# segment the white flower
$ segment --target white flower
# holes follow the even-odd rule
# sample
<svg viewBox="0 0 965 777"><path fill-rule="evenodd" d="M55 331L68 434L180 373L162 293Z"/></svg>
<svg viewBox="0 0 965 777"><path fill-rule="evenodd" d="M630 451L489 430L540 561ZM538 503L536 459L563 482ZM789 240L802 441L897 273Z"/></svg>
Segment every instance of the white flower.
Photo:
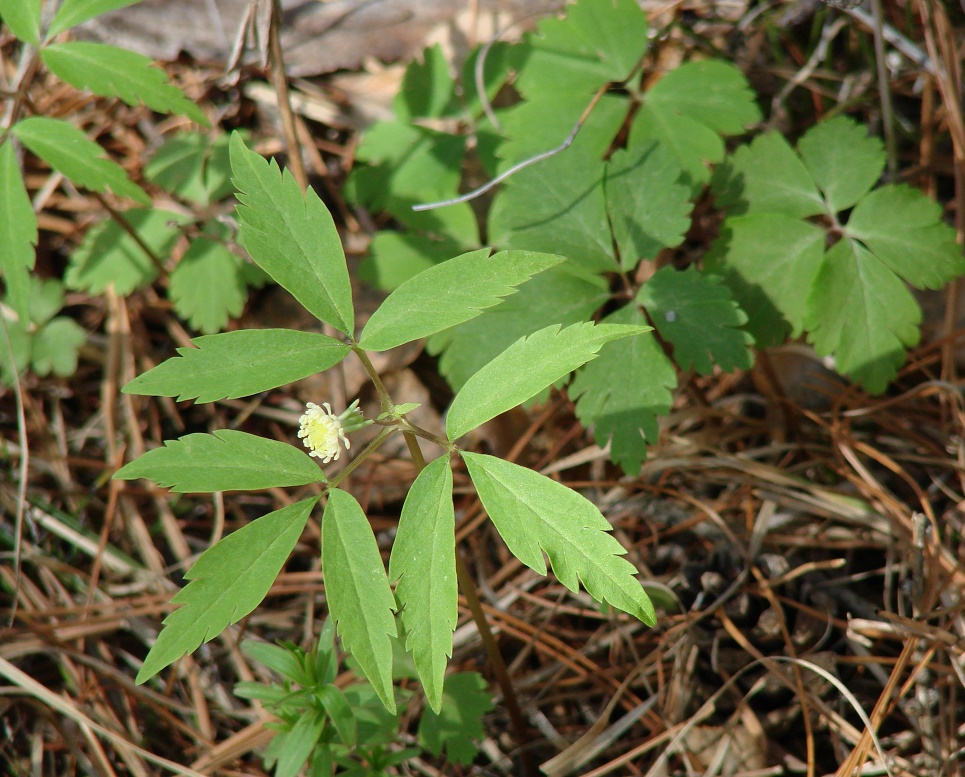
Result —
<svg viewBox="0 0 965 777"><path fill-rule="evenodd" d="M303 439L304 445L311 450L309 456L321 458L323 464L339 458L341 452L340 441L345 444L346 449L350 449L350 443L345 434L342 422L342 417L334 415L329 403L324 403L321 407L314 403L310 402L306 404L306 411L300 418L300 429L297 436Z"/></svg>

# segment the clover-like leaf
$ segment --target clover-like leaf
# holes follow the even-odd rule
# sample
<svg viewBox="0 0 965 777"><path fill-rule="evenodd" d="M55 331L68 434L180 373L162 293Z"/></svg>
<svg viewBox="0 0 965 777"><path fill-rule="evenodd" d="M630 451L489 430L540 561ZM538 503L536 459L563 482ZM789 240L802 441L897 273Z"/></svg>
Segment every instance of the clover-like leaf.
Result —
<svg viewBox="0 0 965 777"><path fill-rule="evenodd" d="M798 141L798 151L810 175L824 195L830 211L836 213L851 207L877 183L885 166L886 155L880 139L868 135L867 128L844 116L839 116L814 126Z"/></svg>
<svg viewBox="0 0 965 777"><path fill-rule="evenodd" d="M729 289L713 276L699 273L694 266L683 272L666 266L653 275L637 294L636 300L645 307L660 335L674 345L674 361L683 369L693 368L703 374L712 374L714 362L724 370L749 369L753 366L753 338L740 328L747 323L747 316L734 301Z"/></svg>
<svg viewBox="0 0 965 777"><path fill-rule="evenodd" d="M590 595L636 617L651 626L656 624L655 612L647 594L635 576L637 570L622 556L627 552L611 534L612 527L596 506L575 491L541 474L496 457L462 451L470 476L485 509L508 547L519 560L540 574L546 574L545 553L557 578L571 591L577 592L581 582Z"/></svg>
<svg viewBox="0 0 965 777"><path fill-rule="evenodd" d="M241 261L222 243L203 237L198 237L193 240L169 278L169 295L177 313L193 327L206 334L212 334L224 328L230 318L240 316L248 297L248 289L242 274Z"/></svg>
<svg viewBox="0 0 965 777"><path fill-rule="evenodd" d="M479 751L474 740L482 740L485 734L482 719L484 715L493 709L494 704L485 679L478 672L459 672L446 678L443 693L444 702L440 710L427 710L420 719L418 733L420 743L430 752L438 756L445 754L450 762L466 766L470 765Z"/></svg>
<svg viewBox="0 0 965 777"><path fill-rule="evenodd" d="M673 390L677 384L676 371L654 336L623 338L601 348L599 356L578 371L568 389L569 396L576 401L576 412L582 423L594 430L594 438L601 447L610 444L610 456L629 475L637 475L646 456L647 443L655 444L659 435L657 417L668 414L673 402ZM630 304L605 317L601 323L640 325L647 321L636 305Z"/></svg>
<svg viewBox="0 0 965 777"><path fill-rule="evenodd" d="M325 482L324 474L310 456L292 445L234 430L220 430L210 434L190 434L175 440L166 441L164 447L153 449L123 467L114 475L115 479L146 478L163 487L170 487L175 493L192 492L203 493L234 490L258 490Z"/></svg>
<svg viewBox="0 0 965 777"><path fill-rule="evenodd" d="M228 626L248 615L265 597L300 536L310 513L317 501L317 497L294 503L261 517L225 537L202 554L184 576L189 583L173 597L172 603L182 605L165 618L163 628L138 672L135 682L141 684L175 661L216 637Z"/></svg>

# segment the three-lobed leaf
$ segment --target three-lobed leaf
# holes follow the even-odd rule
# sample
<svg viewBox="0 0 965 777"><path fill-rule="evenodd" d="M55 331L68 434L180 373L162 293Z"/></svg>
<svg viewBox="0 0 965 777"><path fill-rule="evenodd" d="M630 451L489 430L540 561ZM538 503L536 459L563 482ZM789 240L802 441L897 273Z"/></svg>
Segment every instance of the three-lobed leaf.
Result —
<svg viewBox="0 0 965 777"><path fill-rule="evenodd" d="M372 529L359 504L349 493L333 488L329 493L322 524L322 562L326 598L330 615L335 620L342 645L355 659L387 709L394 713L396 709L392 683L392 641L397 635L394 613L396 606Z"/></svg>
<svg viewBox="0 0 965 777"><path fill-rule="evenodd" d="M7 301L17 314L21 322L28 323L30 316L29 304L30 298L30 271L35 265L38 236L37 219L25 186L12 141L8 139L0 145L0 233L3 237L4 245L0 253L0 276L5 284Z"/></svg>
<svg viewBox="0 0 965 777"><path fill-rule="evenodd" d="M545 476L516 464L483 454L460 452L483 505L507 546L519 560L540 574L546 574L545 553L557 578L571 591L579 592L580 583L593 598L630 614L649 625L655 625L656 618L652 603L638 580L633 565L621 556L627 552L611 534L612 527L596 506L575 491Z"/></svg>
<svg viewBox="0 0 965 777"><path fill-rule="evenodd" d="M190 434L175 440L167 440L163 447L151 450L124 466L114 475L115 479L147 478L162 487L170 487L175 493L194 492L202 493L236 490L257 490L325 482L324 473L308 454L289 444L234 430L220 430L210 434Z"/></svg>
<svg viewBox="0 0 965 777"><path fill-rule="evenodd" d="M504 251L490 257L488 248L459 256L427 269L396 288L372 315L363 329L359 343L362 348L381 351L436 333L475 318L485 309L497 305L516 291L516 287L546 269L564 261L560 256L522 251Z"/></svg>
<svg viewBox="0 0 965 777"><path fill-rule="evenodd" d="M138 673L135 682L141 684L165 667L219 635L227 626L243 618L261 603L276 578L302 532L317 498L310 498L282 508L259 518L227 536L202 554L185 575L190 582L173 597L172 603L182 605L165 618L164 626Z"/></svg>
<svg viewBox="0 0 965 777"><path fill-rule="evenodd" d="M597 324L582 322L562 329L559 324L546 327L518 340L467 380L454 399L447 415L446 432L450 440L454 440L498 415L526 401L595 357L604 343L649 331L648 326Z"/></svg>
<svg viewBox="0 0 965 777"><path fill-rule="evenodd" d="M680 182L682 171L679 165L663 145L651 140L644 140L638 144L616 151L606 165L605 189L606 203L613 235L620 252L620 261L624 271L632 270L641 259L654 259L662 249L679 246L691 224L689 216L692 208L689 188Z"/></svg>
<svg viewBox="0 0 965 777"><path fill-rule="evenodd" d="M195 399L200 403L249 396L293 382L325 370L341 361L351 351L348 345L322 334L284 329L250 329L194 338L191 342L194 348L177 348L178 355L135 378L123 387L123 393L175 397L179 400Z"/></svg>
<svg viewBox="0 0 965 777"><path fill-rule="evenodd" d="M131 181L122 167L116 163L104 157L104 150L96 143L88 139L84 133L66 121L40 116L34 116L20 120L12 129L13 134L31 151L78 186L102 193L113 192L147 206L151 205L151 199L142 189Z"/></svg>
<svg viewBox="0 0 965 777"><path fill-rule="evenodd" d="M674 345L674 362L684 370L693 368L702 374L712 374L715 362L724 370L749 369L753 366L753 337L741 328L747 323L747 316L735 302L729 289L714 276L700 273L693 266L682 272L670 267L665 267L654 274L638 292L636 299L647 311L654 325L662 337Z"/></svg>
<svg viewBox="0 0 965 777"><path fill-rule="evenodd" d="M421 744L435 755L447 755L448 761L465 766L471 764L478 751L474 741L484 738L483 716L494 708L493 701L484 678L476 672L458 672L446 678L443 692L444 702L439 710L430 709L425 712L419 722L418 736Z"/></svg>
<svg viewBox="0 0 965 777"><path fill-rule="evenodd" d="M673 390L677 384L677 372L655 337L622 338L601 348L599 356L578 371L568 389L569 396L576 401L576 413L584 426L593 427L596 441L602 447L610 444L610 457L629 475L637 475L646 456L647 443L655 444L659 434L657 417L668 414L673 402ZM635 304L630 304L605 317L601 323L640 325L647 321Z"/></svg>
<svg viewBox="0 0 965 777"><path fill-rule="evenodd" d="M812 178L822 192L831 212L837 213L851 207L877 183L885 166L886 156L882 142L877 138L869 135L866 127L844 116L839 116L816 125L803 135L796 145L802 160Z"/></svg>
<svg viewBox="0 0 965 777"><path fill-rule="evenodd" d="M226 325L229 319L240 315L248 298L248 288L242 273L241 260L221 242L204 237L197 237L191 243L180 259L169 280L169 296L178 315L203 334L211 334L221 331ZM222 229L221 225L211 225Z"/></svg>
<svg viewBox="0 0 965 777"><path fill-rule="evenodd" d="M154 66L151 59L138 53L106 44L78 41L49 44L41 52L41 56L48 69L62 80L80 89L87 89L95 94L108 97L117 97L133 107L142 104L159 113L173 113L187 116L197 123L207 126L209 122L200 109L179 89L171 84L163 70Z"/></svg>
<svg viewBox="0 0 965 777"><path fill-rule="evenodd" d="M447 659L452 653L452 637L457 621L457 585L455 563L455 518L452 497L452 472L447 454L438 458L425 467L413 483L405 500L390 558L389 578L398 581L396 593L401 609L401 619L406 638L406 650L411 654L431 708L438 713L442 706Z"/></svg>
<svg viewBox="0 0 965 777"><path fill-rule="evenodd" d="M290 172L280 170L274 160L270 163L247 147L236 132L230 141L230 159L239 205L236 211L240 224L240 239L253 260L279 284L294 296L310 313L347 335L354 334L354 310L351 286L342 245L331 214L311 187L303 194Z"/></svg>

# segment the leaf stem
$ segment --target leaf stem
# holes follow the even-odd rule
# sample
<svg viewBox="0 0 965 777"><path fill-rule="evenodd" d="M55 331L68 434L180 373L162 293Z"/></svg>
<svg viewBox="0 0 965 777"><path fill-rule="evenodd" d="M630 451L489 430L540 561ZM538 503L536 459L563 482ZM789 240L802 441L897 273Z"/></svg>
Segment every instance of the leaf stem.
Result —
<svg viewBox="0 0 965 777"><path fill-rule="evenodd" d="M330 489L335 488L346 478L375 450L382 445L389 436L396 431L396 427L392 426L388 427L383 427L378 434L366 447L361 453L357 456L340 472L327 484Z"/></svg>
<svg viewBox="0 0 965 777"><path fill-rule="evenodd" d="M375 386L378 393L382 412L391 412L392 408L392 403L386 388L374 366L364 350L360 347L353 337L349 344L353 351L358 357L362 363L367 373Z"/></svg>

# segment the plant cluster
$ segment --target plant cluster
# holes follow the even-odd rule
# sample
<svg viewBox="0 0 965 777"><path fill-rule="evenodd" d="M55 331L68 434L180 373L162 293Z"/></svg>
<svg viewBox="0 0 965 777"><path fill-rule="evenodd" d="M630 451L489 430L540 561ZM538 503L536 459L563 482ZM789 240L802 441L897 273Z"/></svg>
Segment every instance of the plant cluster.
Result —
<svg viewBox="0 0 965 777"><path fill-rule="evenodd" d="M321 630L318 643L309 651L290 643L275 645L249 640L241 644L242 652L282 676L281 683L241 682L234 687L237 696L260 701L279 720L269 725L278 732L264 753L266 767L273 768L276 777L295 777L306 763L312 775L333 775L336 765L346 777L385 777L389 768L425 751L437 756L445 755L451 763L468 765L478 752L473 740L483 737L481 718L493 707L484 679L476 672L455 673L446 677L440 711L422 710L417 732L418 748L392 748L400 739L400 718L414 693L398 687L394 690L398 709L395 714L387 710L370 684L362 680L341 690L334 682L340 667L333 623L328 620ZM396 678L415 678L415 671L402 652L396 664Z"/></svg>
<svg viewBox="0 0 965 777"><path fill-rule="evenodd" d="M583 321L653 325L657 336L620 339L572 376L568 390L578 416L627 473L636 474L658 434L658 417L668 414L681 372L746 369L754 365L754 350L805 335L820 356L832 357L839 371L872 392L883 392L919 336L920 310L906 285L936 289L965 271L965 259L937 205L911 186L878 185L886 159L879 141L845 116L825 121L799 138L796 151L780 133L768 131L727 155L724 140L753 128L762 117L744 76L728 62L712 59L690 61L658 77L644 68L653 32L634 0L580 0L567 9L566 19L547 19L518 45L495 45L480 64L478 51L458 79L451 77L439 48L426 49L422 62L410 66L395 104L397 119L374 126L364 137L348 192L357 203L392 215L397 225L374 236L366 269L369 278L390 290L423 267L479 245L560 253L567 259L473 321L430 337L428 345L453 388L458 389L488 360L513 341L551 323L569 325ZM463 169L495 176L536 158L539 162L514 171L485 205L484 235L468 202L413 212L413 205L456 197L467 182ZM725 218L719 235L705 258L684 250L694 206L708 191ZM486 112L487 100L509 81L520 99L510 107ZM564 152L542 159L577 127L579 131Z"/></svg>

